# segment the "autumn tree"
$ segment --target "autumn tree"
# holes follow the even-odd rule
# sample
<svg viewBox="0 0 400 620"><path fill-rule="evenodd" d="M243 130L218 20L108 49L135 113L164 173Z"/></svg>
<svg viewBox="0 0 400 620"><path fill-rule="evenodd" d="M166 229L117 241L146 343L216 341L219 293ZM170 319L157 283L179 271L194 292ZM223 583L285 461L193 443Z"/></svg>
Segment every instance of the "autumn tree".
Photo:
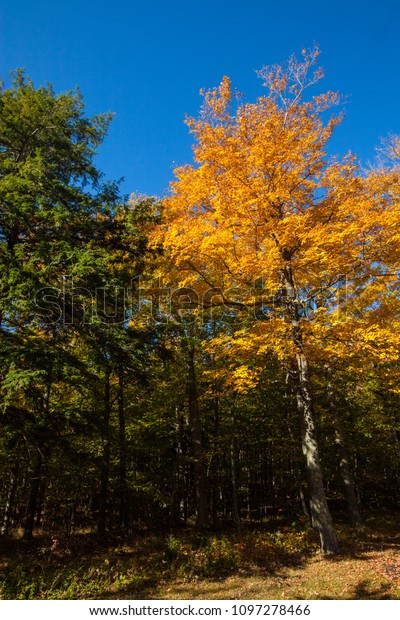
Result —
<svg viewBox="0 0 400 620"><path fill-rule="evenodd" d="M328 141L341 116L329 117L339 97L332 93L306 98L322 75L316 67L316 50L282 67L266 67L260 72L267 94L248 104L225 77L220 87L205 93L200 118L187 120L196 140L194 165L181 167L163 206L163 222L156 201L141 196L122 201L116 185L103 183L93 155L107 130L109 115L87 119L79 92L56 95L50 87L37 88L19 71L10 87L0 91L0 412L0 516L2 536L21 528L29 539L34 528L71 533L78 527L96 528L101 537L114 530L127 535L137 528L196 523L198 527L233 525L239 529L253 520L297 524L310 520L318 528L323 552L337 551L336 536L325 495L322 474L329 485L329 498L348 505L353 521L360 520L359 507L398 507L400 469L399 368L400 335L399 272L399 139L393 136L384 143L379 164L361 171L353 156L340 160L327 158Z"/></svg>
<svg viewBox="0 0 400 620"><path fill-rule="evenodd" d="M313 87L323 75L320 69L314 69L319 50L302 51L302 62L292 57L286 66L265 67L259 72L268 93L250 104L232 90L230 81L226 76L219 87L204 93L204 102L199 119L189 119L188 124L195 138L194 154L196 165L183 166L175 171L177 178L164 202L164 225L156 232L155 243L163 242L170 266L166 279L178 286L193 287L202 304L222 305L229 311L240 308L246 319L232 337L224 335L217 340L220 347L226 344L228 355L239 347L260 359L270 351L278 357L291 376L297 397L303 451L306 465L312 519L320 534L322 551L336 553L338 545L324 490L317 438L311 364L334 356L334 339L329 340L329 333L342 318L336 307L344 279L357 276L357 286L365 289L376 261L373 240L386 216L382 192L364 178L353 157L328 160L326 153L328 142L341 117L329 115L328 111L341 100L336 93L329 92L305 98L306 90ZM246 372L237 381L247 383ZM253 317L261 320L249 320L249 307Z"/></svg>

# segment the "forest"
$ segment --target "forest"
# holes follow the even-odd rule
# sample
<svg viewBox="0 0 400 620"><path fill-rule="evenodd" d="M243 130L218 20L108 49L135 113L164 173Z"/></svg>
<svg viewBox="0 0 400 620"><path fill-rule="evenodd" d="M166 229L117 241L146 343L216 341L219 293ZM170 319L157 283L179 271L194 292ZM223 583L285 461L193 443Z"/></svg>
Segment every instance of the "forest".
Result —
<svg viewBox="0 0 400 620"><path fill-rule="evenodd" d="M11 84L0 91L0 541L40 552L34 543L46 536L53 551L66 541L95 540L100 549L142 537L164 536L167 562L189 556L184 536L194 536L199 550L206 546L218 571L238 566L239 542L271 550L272 538L288 554L292 542L333 557L364 531L370 515L386 515L394 533L400 508L400 295L400 138L392 134L380 141L375 162L363 168L353 153L337 158L330 152L330 139L342 120L342 99L336 92L318 92L321 72L316 48L279 66L266 66L258 72L262 94L251 103L224 78L217 88L205 91L199 116L185 119L193 139L193 162L176 168L167 196L121 195L118 182L106 180L96 165L96 154L107 133L112 113L88 117L80 90L57 94L50 85L36 87L22 69L14 72ZM8 585L1 596L18 598L22 594ZM212 574L211 564L202 565L202 577ZM37 590L22 595L41 598Z"/></svg>

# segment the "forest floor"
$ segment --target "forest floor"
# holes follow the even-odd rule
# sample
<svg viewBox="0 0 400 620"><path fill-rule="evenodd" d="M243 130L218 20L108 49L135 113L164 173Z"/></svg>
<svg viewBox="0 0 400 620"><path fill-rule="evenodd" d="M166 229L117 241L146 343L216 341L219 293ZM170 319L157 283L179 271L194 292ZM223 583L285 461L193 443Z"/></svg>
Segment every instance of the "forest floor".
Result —
<svg viewBox="0 0 400 620"><path fill-rule="evenodd" d="M259 600L326 599L400 599L400 514L369 515L364 525L355 529L343 524L337 526L341 544L341 555L326 558L318 553L318 541L314 531L302 528L299 523L277 529L264 526L244 528L242 532L197 533L192 530L180 530L172 534L144 534L129 541L110 540L101 545L94 534L77 534L71 537L40 534L29 545L16 538L0 539L0 599L107 599L111 600L200 599L255 599Z"/></svg>

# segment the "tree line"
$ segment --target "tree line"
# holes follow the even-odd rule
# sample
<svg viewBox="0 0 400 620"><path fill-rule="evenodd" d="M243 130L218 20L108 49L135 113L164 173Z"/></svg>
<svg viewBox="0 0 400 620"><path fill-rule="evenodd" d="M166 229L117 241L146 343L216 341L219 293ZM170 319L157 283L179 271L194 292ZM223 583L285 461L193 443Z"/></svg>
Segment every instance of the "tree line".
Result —
<svg viewBox="0 0 400 620"><path fill-rule="evenodd" d="M336 553L339 549L333 520L341 516L357 524L369 508L399 508L399 256L399 139L392 135L382 145L378 162L365 171L351 154L341 159L327 156L328 142L342 117L331 113L341 101L335 92L311 95L322 76L315 48L281 66L264 67L259 73L266 93L250 104L224 78L219 87L206 92L199 117L187 121L194 138L194 163L177 168L169 195L162 199L144 196L122 197L117 183L107 182L95 164L95 154L106 134L112 115L87 116L80 91L56 94L49 85L37 89L21 70L14 73L10 88L1 87L0 100L0 462L0 524L2 536L18 530L29 540L37 528L68 533L96 528L101 538L114 531L125 536L144 529L194 525L200 528L241 527L250 522L310 524L319 531L322 552Z"/></svg>

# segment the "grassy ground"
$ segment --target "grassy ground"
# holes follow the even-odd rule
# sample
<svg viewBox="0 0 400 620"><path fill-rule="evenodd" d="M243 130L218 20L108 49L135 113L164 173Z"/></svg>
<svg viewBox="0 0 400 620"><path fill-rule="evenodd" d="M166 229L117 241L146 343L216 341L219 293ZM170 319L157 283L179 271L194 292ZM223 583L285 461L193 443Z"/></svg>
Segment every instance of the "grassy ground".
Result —
<svg viewBox="0 0 400 620"><path fill-rule="evenodd" d="M369 517L363 527L356 530L344 525L338 527L343 553L334 557L322 557L318 552L318 543L314 532L293 526L270 532L265 528L245 530L241 533L199 534L191 530L165 535L147 535L128 542L114 541L105 546L98 543L95 536L88 534L67 538L42 535L29 545L19 540L2 540L0 544L0 599L11 599L220 599L400 599L400 518L396 515Z"/></svg>

